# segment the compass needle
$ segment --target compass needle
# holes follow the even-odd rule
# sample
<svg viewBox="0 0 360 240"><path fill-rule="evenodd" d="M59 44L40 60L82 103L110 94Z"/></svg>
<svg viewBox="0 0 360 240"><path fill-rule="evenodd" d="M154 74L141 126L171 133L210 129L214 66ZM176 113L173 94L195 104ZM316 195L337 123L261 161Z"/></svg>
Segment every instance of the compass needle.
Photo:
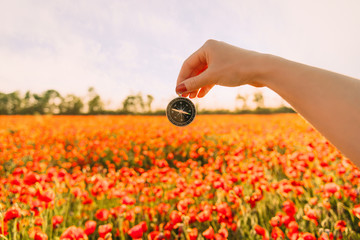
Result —
<svg viewBox="0 0 360 240"><path fill-rule="evenodd" d="M177 126L185 126L191 123L194 119L196 114L196 110L194 104L188 99L183 97L179 97L174 99L169 103L167 107L166 112L167 117L171 123Z"/></svg>

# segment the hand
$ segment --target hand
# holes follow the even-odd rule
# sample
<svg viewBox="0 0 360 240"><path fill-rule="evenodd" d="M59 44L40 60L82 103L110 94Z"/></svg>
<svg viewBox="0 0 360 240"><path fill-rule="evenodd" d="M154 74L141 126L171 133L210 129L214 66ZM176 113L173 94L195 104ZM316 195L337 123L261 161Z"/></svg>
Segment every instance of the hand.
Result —
<svg viewBox="0 0 360 240"><path fill-rule="evenodd" d="M178 77L177 82L176 92L184 97L190 96L190 98L194 98L197 96L200 98L206 95L214 85L218 85L232 87L246 84L250 84L254 86L264 86L260 84L261 72L261 57L263 54L239 48L226 43L213 40L208 40L203 46L189 57L183 64Z"/></svg>

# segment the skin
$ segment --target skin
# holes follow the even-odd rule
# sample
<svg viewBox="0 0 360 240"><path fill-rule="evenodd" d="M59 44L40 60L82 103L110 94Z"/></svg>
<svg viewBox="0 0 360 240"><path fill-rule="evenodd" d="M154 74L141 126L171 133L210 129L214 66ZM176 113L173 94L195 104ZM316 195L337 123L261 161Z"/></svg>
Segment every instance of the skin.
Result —
<svg viewBox="0 0 360 240"><path fill-rule="evenodd" d="M322 69L306 65L275 56L242 49L217 40L208 40L202 47L185 60L178 76L176 92L184 97L203 97L216 85L234 87L247 84L257 87L268 87L277 93L283 98L301 115L321 133L347 157L360 167L360 80Z"/></svg>

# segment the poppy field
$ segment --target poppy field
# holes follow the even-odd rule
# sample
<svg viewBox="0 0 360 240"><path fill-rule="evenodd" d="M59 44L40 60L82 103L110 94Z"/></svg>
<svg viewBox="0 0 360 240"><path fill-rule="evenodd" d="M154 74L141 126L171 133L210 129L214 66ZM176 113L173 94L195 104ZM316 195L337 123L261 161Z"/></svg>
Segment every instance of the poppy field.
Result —
<svg viewBox="0 0 360 240"><path fill-rule="evenodd" d="M288 239L295 240L360 239L360 201L359 194L360 170L298 115L294 114L275 115L199 115L190 126L179 128L171 125L164 116L0 116L0 239L68 240L79 239L89 240L116 239L122 240L135 239L151 240L180 239L189 240L204 239Z"/></svg>

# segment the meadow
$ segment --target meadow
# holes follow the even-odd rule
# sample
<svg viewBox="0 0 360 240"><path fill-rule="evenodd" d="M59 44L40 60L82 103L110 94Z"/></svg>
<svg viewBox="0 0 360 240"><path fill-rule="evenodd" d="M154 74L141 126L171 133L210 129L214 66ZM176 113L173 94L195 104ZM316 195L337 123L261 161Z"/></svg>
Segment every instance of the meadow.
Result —
<svg viewBox="0 0 360 240"><path fill-rule="evenodd" d="M171 125L164 116L0 116L0 239L33 239L37 240L56 239L108 239L141 239L145 240L180 239L188 240L205 239L300 239L304 240L327 239L360 239L360 200L359 195L360 170L297 114L280 114L275 115L199 115L190 126L179 128Z"/></svg>

